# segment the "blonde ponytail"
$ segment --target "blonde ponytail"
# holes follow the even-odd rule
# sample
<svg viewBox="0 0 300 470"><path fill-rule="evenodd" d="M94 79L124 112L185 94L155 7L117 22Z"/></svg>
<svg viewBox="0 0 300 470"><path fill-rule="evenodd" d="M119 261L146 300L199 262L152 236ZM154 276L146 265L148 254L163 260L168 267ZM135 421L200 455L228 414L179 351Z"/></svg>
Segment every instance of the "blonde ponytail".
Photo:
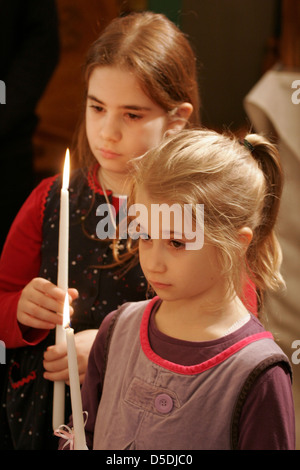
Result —
<svg viewBox="0 0 300 470"><path fill-rule="evenodd" d="M254 275L254 281L261 294L267 289L276 290L285 287L285 283L280 272L280 268L282 260L282 253L281 248L275 233L275 226L278 215L283 185L283 173L280 161L280 156L275 146L261 136L254 134L250 134L244 138L252 147L248 149L257 163L264 175L266 184L264 197L261 214L260 222L253 231L253 238L247 252L247 260L250 272Z"/></svg>

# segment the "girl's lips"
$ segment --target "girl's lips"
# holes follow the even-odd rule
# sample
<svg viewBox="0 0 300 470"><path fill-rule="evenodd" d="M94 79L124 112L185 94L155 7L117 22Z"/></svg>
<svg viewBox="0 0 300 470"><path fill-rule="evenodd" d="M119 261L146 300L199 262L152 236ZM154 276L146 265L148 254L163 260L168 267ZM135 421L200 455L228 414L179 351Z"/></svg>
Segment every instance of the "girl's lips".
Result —
<svg viewBox="0 0 300 470"><path fill-rule="evenodd" d="M150 280L149 279L149 283L155 288L159 288L163 289L166 288L171 287L171 284L168 284L154 281Z"/></svg>
<svg viewBox="0 0 300 470"><path fill-rule="evenodd" d="M101 148L100 151L103 157L108 159L112 159L120 157L120 154L117 153L106 149Z"/></svg>

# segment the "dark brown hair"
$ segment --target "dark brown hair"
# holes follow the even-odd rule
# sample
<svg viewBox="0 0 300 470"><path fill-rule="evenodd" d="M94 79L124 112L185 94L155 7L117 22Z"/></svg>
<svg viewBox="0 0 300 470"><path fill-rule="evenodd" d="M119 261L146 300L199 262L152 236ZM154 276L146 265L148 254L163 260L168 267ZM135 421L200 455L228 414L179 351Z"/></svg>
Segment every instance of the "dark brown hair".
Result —
<svg viewBox="0 0 300 470"><path fill-rule="evenodd" d="M127 16L114 19L106 28L99 37L92 45L87 55L84 78L85 78L86 92L91 74L96 67L107 66L117 66L126 70L133 70L145 94L152 100L168 112L172 112L180 103L189 102L193 107L193 112L189 120L190 125L195 127L200 124L199 109L199 99L197 79L196 58L189 41L176 25L169 20L164 15L146 11L148 12L133 13ZM81 164L85 162L87 166L94 160L87 141L85 126L85 110L79 127L75 151L77 159Z"/></svg>

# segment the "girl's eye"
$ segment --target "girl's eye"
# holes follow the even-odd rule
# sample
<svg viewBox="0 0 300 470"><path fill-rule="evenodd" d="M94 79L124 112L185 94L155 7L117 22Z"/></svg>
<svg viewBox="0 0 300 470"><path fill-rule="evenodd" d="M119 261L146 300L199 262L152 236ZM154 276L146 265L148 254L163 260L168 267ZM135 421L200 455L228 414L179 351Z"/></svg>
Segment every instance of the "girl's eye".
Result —
<svg viewBox="0 0 300 470"><path fill-rule="evenodd" d="M176 249L177 249L185 248L185 243L177 240L170 240L170 242L171 246L175 248Z"/></svg>
<svg viewBox="0 0 300 470"><path fill-rule="evenodd" d="M127 117L128 116L130 120L138 120L142 119L143 116L131 113L127 113Z"/></svg>
<svg viewBox="0 0 300 470"><path fill-rule="evenodd" d="M94 105L90 105L90 108L92 108L94 112L95 111L97 113L103 112L104 108L100 106Z"/></svg>

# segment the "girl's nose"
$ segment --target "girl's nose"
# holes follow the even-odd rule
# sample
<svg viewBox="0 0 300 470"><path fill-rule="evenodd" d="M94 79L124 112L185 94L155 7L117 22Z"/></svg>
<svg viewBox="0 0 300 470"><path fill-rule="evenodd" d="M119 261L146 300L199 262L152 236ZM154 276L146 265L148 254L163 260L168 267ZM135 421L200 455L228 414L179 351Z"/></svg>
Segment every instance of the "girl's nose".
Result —
<svg viewBox="0 0 300 470"><path fill-rule="evenodd" d="M103 119L101 123L100 134L103 139L109 141L113 141L118 142L121 138L121 124L116 117L108 113L107 113Z"/></svg>
<svg viewBox="0 0 300 470"><path fill-rule="evenodd" d="M156 273L161 273L165 272L167 268L164 255L162 250L159 245L159 240L157 240L158 243L156 244L154 239L152 242L152 249L148 251L147 262L147 268L149 272Z"/></svg>

